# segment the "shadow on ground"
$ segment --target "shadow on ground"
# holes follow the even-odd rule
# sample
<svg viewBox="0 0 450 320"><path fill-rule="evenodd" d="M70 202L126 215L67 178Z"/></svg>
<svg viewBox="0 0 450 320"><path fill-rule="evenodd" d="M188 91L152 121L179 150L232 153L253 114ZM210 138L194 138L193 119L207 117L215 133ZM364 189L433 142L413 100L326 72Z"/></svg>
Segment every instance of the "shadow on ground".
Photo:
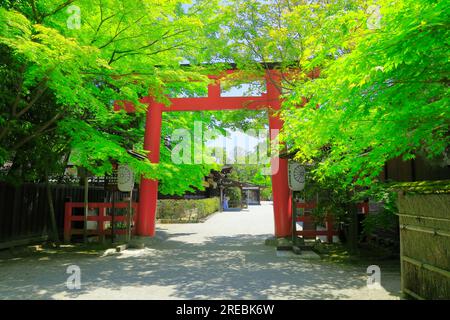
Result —
<svg viewBox="0 0 450 320"><path fill-rule="evenodd" d="M127 250L119 254L102 257L76 253L58 254L42 253L18 260L11 260L0 262L0 299L202 299L372 299L396 298L399 290L398 272L394 270L382 277L383 288L370 290L366 288L366 276L364 268L336 265L319 261L310 261L289 257L278 257L273 247L264 246L264 241L269 235L249 235L243 234L230 237L217 236L208 238L200 243L188 243L179 240L188 233L169 233L158 232L164 240L151 248ZM78 290L70 290L66 289L67 266L77 264L81 269L82 288Z"/></svg>

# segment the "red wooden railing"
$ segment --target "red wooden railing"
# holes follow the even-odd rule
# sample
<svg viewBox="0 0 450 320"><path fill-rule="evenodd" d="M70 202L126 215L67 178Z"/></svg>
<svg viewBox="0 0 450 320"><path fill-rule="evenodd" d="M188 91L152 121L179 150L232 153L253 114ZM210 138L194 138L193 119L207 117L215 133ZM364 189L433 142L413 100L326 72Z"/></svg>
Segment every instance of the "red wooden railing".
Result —
<svg viewBox="0 0 450 320"><path fill-rule="evenodd" d="M327 236L327 242L332 243L333 240L333 236L338 234L338 231L334 229L334 222L332 216L328 215L325 219L326 230L318 230L312 229L295 230L295 234L298 236L310 237L323 236ZM316 202L297 202L296 205L297 208L302 208L305 210L311 210L316 208ZM305 215L295 217L297 222L303 222L304 224L309 223L315 222L313 216L307 214L303 214ZM366 214L367 215L369 211L369 202L363 202L357 204L358 213Z"/></svg>
<svg viewBox="0 0 450 320"><path fill-rule="evenodd" d="M94 216L88 216L87 221L97 222L97 229L87 229L87 235L97 235L103 237L112 233L111 229L105 229L104 223L112 220L112 215L106 215L106 208L112 208L112 203L103 203L92 202L88 203L88 209L98 209L98 215ZM77 221L84 221L84 215L73 215L73 208L84 208L84 202L65 202L65 208L64 233L64 242L70 242L72 235L82 235L85 231L81 228L73 228L72 222ZM133 215L134 227L136 224L138 213L138 203L134 202L133 201L132 206L134 214ZM115 223L118 222L127 222L127 215L115 215L114 218ZM115 202L115 208L118 209L128 208L129 204L128 202ZM126 229L119 229L115 228L114 234L126 234ZM136 228L132 227L132 233L134 234Z"/></svg>
<svg viewBox="0 0 450 320"><path fill-rule="evenodd" d="M334 224L332 216L328 215L325 219L326 230L307 229L299 230L295 230L295 234L298 236L309 237L323 236L327 236L327 242L332 244L333 240L333 236L338 234L337 230L334 230ZM295 217L297 222L303 222L305 227L305 223L310 223L315 222L314 217L308 214L303 214L305 215ZM296 205L297 208L312 209L316 208L316 202L297 202Z"/></svg>

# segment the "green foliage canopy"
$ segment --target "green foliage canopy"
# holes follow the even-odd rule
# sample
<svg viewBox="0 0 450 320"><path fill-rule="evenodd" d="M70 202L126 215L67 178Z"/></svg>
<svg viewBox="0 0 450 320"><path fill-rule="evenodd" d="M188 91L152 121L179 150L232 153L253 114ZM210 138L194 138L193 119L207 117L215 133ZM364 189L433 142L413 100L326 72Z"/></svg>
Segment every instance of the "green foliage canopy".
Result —
<svg viewBox="0 0 450 320"><path fill-rule="evenodd" d="M193 49L201 34L202 26L209 20L182 8L181 1L162 1L152 0L132 1L110 0L93 1L81 0L37 0L33 1L3 1L0 7L1 92L0 109L0 165L10 161L15 166L21 165L19 172L30 171L31 167L44 167L53 174L61 173L70 156L70 162L85 167L95 174L101 175L112 171L111 160L129 164L136 172L150 178L170 179L176 166L166 163L157 168L146 160L138 160L128 154L127 148L142 152L143 122L146 106L139 104L139 98L150 93L164 101L166 92L182 87L195 91L204 88L208 80L201 68L181 68L180 63L186 55L192 55ZM137 107L137 113L114 112L112 105L114 101L132 101ZM43 173L36 169L33 176L19 177L26 180L42 179ZM190 179L181 180L177 187L181 190L190 187ZM193 167L189 174L196 176L204 172L204 168ZM78 28L76 19L78 12L81 20ZM190 9L195 11L200 2ZM200 180L192 184L202 184ZM60 165L52 167L53 162Z"/></svg>
<svg viewBox="0 0 450 320"><path fill-rule="evenodd" d="M333 16L323 21L323 27L311 34L304 50L308 59L303 60L301 65L306 72L319 66L321 73L318 79L299 78L286 98L282 115L286 123L284 134L285 141L297 152L297 159L308 162L315 161L319 163L316 173L320 179L345 177L343 184L370 185L378 176L387 160L400 156L409 159L419 152L430 158L442 156L448 152L450 115L448 92L448 35L449 7L447 1L387 1L378 1L380 16L372 17L362 2L351 11L344 7ZM300 11L294 11L289 18L301 23ZM379 28L370 28L370 20L374 18L379 18ZM308 103L300 109L301 97L308 97Z"/></svg>

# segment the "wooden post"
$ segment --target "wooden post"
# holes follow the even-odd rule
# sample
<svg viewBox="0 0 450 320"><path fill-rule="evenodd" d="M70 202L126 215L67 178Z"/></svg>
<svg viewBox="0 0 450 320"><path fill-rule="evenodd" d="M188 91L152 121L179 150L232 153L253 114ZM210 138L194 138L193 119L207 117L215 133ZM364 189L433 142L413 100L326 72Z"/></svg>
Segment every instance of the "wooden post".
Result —
<svg viewBox="0 0 450 320"><path fill-rule="evenodd" d="M64 230L64 241L65 243L69 243L71 238L71 229L72 223L71 219L72 215L72 201L70 198L70 201L65 203L65 211Z"/></svg>
<svg viewBox="0 0 450 320"><path fill-rule="evenodd" d="M290 191L292 194L291 199L292 205L291 203L292 209L292 238L291 238L293 247L294 246L296 246L298 241L297 240L298 236L297 235L297 213L295 200L294 195L294 191Z"/></svg>
<svg viewBox="0 0 450 320"><path fill-rule="evenodd" d="M115 237L115 193L116 193L114 189L112 192L112 204L111 221L111 239L112 243L114 243Z"/></svg>
<svg viewBox="0 0 450 320"><path fill-rule="evenodd" d="M131 239L131 229L132 211L132 194L133 190L130 190L129 201L128 207L127 224L127 233L126 240L128 243Z"/></svg>
<svg viewBox="0 0 450 320"><path fill-rule="evenodd" d="M358 239L358 215L356 206L354 204L350 204L349 207L350 220L349 223L349 237L348 242L349 248L352 253L356 253L357 249Z"/></svg>
<svg viewBox="0 0 450 320"><path fill-rule="evenodd" d="M87 171L86 169L84 176L84 218L83 237L83 241L85 245L87 242L87 231L88 211L88 192L89 184Z"/></svg>
<svg viewBox="0 0 450 320"><path fill-rule="evenodd" d="M245 205L244 203L243 194L244 193L242 187L240 187L241 194L241 198L240 205L241 209L243 209Z"/></svg>
<svg viewBox="0 0 450 320"><path fill-rule="evenodd" d="M222 212L223 212L223 198L224 200L223 195L223 186L220 186L220 200L219 211Z"/></svg>
<svg viewBox="0 0 450 320"><path fill-rule="evenodd" d="M329 243L333 243L334 226L333 219L333 218L330 213L327 213L326 221L327 233L327 242Z"/></svg>
<svg viewBox="0 0 450 320"><path fill-rule="evenodd" d="M99 212L98 226L97 224L98 231L100 238L100 242L103 244L105 240L105 236L104 227L106 212L106 207L102 206L98 208Z"/></svg>
<svg viewBox="0 0 450 320"><path fill-rule="evenodd" d="M49 212L51 225L52 233L52 238L56 245L57 246L59 246L59 241L58 230L56 220L54 207L53 203L53 199L51 191L50 184L48 179L48 175L46 175L46 187L47 199L49 207Z"/></svg>

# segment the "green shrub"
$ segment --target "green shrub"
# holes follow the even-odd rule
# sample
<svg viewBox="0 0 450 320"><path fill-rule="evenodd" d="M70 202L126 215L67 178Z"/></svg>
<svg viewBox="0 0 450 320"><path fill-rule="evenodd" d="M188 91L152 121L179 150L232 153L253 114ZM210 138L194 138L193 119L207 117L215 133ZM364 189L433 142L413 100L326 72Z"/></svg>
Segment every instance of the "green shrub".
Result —
<svg viewBox="0 0 450 320"><path fill-rule="evenodd" d="M272 200L272 188L270 187L265 188L261 189L261 192L260 196L262 201L268 201Z"/></svg>
<svg viewBox="0 0 450 320"><path fill-rule="evenodd" d="M230 202L231 201L240 202L242 198L242 193L240 188L238 187L230 187L225 189L225 196L229 197Z"/></svg>
<svg viewBox="0 0 450 320"><path fill-rule="evenodd" d="M179 222L196 222L219 210L219 198L212 198L189 200L182 199L180 200L168 199L158 200L157 213L157 219L164 223Z"/></svg>

